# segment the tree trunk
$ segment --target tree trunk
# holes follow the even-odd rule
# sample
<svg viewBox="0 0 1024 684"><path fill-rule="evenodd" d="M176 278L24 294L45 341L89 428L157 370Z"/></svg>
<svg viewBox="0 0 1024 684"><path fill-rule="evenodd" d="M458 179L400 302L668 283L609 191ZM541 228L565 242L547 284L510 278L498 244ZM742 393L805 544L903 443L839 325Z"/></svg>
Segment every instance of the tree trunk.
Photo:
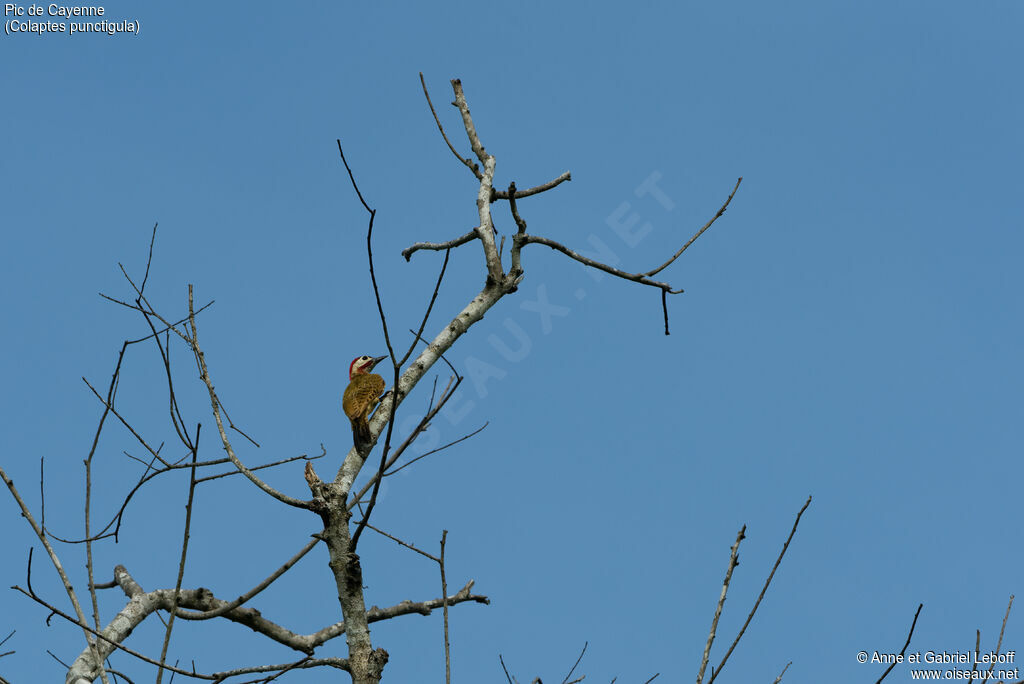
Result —
<svg viewBox="0 0 1024 684"><path fill-rule="evenodd" d="M373 649L370 635L364 598L361 565L358 555L352 551L350 531L348 526L350 515L345 504L345 496L338 484L325 484L322 491L326 509L322 514L325 524L323 536L328 548L330 558L329 565L333 572L344 619L346 640L349 648L349 663L353 684L379 684L384 666L388 659L388 653L383 649Z"/></svg>

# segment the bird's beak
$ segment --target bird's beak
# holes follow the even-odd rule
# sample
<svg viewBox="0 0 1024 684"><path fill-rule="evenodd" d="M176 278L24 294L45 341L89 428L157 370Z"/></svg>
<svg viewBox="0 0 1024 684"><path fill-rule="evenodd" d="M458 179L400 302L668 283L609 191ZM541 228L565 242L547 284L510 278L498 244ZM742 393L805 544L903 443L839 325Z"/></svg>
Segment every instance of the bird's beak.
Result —
<svg viewBox="0 0 1024 684"><path fill-rule="evenodd" d="M371 368L375 367L379 362L389 357L386 355L382 355L384 356L374 357L373 359L373 363L371 367Z"/></svg>

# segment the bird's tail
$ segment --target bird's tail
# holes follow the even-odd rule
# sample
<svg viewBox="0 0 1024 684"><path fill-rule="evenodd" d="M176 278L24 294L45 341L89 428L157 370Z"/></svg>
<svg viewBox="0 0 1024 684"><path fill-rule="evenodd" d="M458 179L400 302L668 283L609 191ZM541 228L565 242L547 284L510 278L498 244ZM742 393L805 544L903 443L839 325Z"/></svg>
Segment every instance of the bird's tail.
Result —
<svg viewBox="0 0 1024 684"><path fill-rule="evenodd" d="M354 439L357 445L369 442L371 438L368 422L365 417L351 419L352 430Z"/></svg>

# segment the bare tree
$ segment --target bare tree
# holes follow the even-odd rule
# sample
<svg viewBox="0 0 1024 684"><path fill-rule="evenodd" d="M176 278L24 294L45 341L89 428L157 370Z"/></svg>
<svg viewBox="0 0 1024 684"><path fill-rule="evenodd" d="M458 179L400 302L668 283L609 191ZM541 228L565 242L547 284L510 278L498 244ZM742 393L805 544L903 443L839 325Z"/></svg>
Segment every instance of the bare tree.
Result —
<svg viewBox="0 0 1024 684"><path fill-rule="evenodd" d="M217 682L248 676L250 681L268 681L294 670L327 667L345 671L355 684L381 681L389 653L371 639L370 623L442 609L447 678L450 682L449 609L461 603L488 603L488 597L474 593L472 579L449 595L445 562L446 532L442 533L438 553L428 552L371 524L383 479L416 459L399 463L464 380L444 354L500 300L516 291L525 274L524 248L542 244L584 265L661 292L665 335L669 333L667 297L683 291L656 277L669 266L726 211L743 179L738 179L722 205L694 235L656 267L630 272L602 263L551 238L530 232L519 206L524 199L553 190L571 178L569 172L523 190L513 180L502 190L495 186L496 159L482 144L460 81L452 80L454 103L473 154L462 156L446 133L421 76L424 93L439 130L452 153L478 181L474 198L479 224L464 234L438 242L417 242L401 252L407 261L420 251L445 252L438 275L422 317L402 347L387 318L374 267L373 248L375 210L361 192L339 140L338 150L356 196L367 212L366 242L369 270L392 371L388 390L369 420L369 440L357 440L333 476L323 480L313 465L326 454L302 455L251 465L241 452L241 445L255 442L232 421L218 393L203 347L199 321L209 304L198 307L191 284L183 313L170 317L155 309L146 293L156 232L154 227L144 274L138 281L121 266L132 296L107 298L142 317L150 333L124 342L105 392L86 383L103 408L86 462L84 533L79 540L60 539L47 528L44 514L34 515L7 474L0 474L64 585L69 609L38 593L32 586L32 552L25 586L14 588L82 631L85 647L67 666L67 682L112 681L120 676L107 659L117 651L154 666L158 683L165 673ZM262 581L230 600L203 588L184 586L196 487L227 477L243 477L277 503L317 515L322 529ZM111 581L98 581L93 555L94 545L117 538L125 511L135 494L155 478L181 470L189 474L186 512L180 547L177 580L173 587L144 590L125 564L113 567ZM251 601L321 543L326 546L342 619L309 634L299 634L250 607ZM218 619L234 622L297 652L294 661L269 664L241 663L229 670L205 672L168 661L172 632L180 623ZM441 595L382 608L367 608L358 544L367 529L383 535L437 564ZM152 345L162 361L169 420L184 455L168 456L169 449L148 440L119 406L117 396L125 354L137 345ZM100 523L94 522L92 467L100 437L110 422L120 423L143 451L141 476L127 486L123 501ZM451 249L478 243L483 255L484 285L431 340L423 336L444 278ZM176 344L187 348L209 401L216 432L186 422L179 402L171 350ZM438 377L433 380L426 415L400 443L394 433L396 412L440 359L446 363L452 375L438 392ZM782 558L781 554L743 628L709 679L704 676L743 531L736 540L697 681L711 683L718 675L756 610ZM302 460L309 497L275 489L261 477L261 471ZM160 654L144 654L128 645L131 631L155 614L165 623ZM76 587L65 571L54 542L79 544L85 553L87 586ZM118 589L126 598L114 616L100 615L98 592ZM317 657L319 646L344 634L348 658ZM505 203L516 232L500 236L492 213ZM226 454L220 458L200 458L200 447L212 439ZM808 498L783 549L785 553ZM577 668L578 659L564 681L569 682ZM379 457L370 457L380 440ZM441 448L475 435L477 430Z"/></svg>

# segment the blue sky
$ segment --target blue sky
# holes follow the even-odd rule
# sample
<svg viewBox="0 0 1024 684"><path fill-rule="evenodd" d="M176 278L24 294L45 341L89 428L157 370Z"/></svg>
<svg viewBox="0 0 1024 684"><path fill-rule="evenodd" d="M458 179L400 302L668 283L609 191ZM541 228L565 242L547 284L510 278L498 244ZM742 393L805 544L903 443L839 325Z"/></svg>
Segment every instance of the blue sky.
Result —
<svg viewBox="0 0 1024 684"><path fill-rule="evenodd" d="M80 378L106 388L122 340L145 335L144 323L96 295L130 296L117 264L140 276L152 225L160 222L148 292L167 316L181 316L190 282L201 301L216 300L199 327L212 375L232 417L262 444L239 454L252 464L328 449L317 470L331 472L351 442L339 401L353 356L385 353L365 266L365 216L336 157L338 137L377 216L375 250L385 303L398 334L417 324L441 260L437 254L399 255L411 242L454 238L476 223L476 181L446 150L423 99L416 73L423 71L453 143L468 155L447 80L461 77L483 143L497 159L497 185L527 187L571 170L573 181L520 205L531 231L585 250L597 238L631 271L657 266L717 210L740 175L745 179L726 215L662 276L687 292L670 299L672 336L664 336L658 291L591 273L540 245L526 248L522 289L501 302L449 355L461 369L483 368L424 439L445 442L489 423L480 435L387 479L374 520L388 531L432 551L447 528L450 585L473 579L493 603L452 609L453 680L503 682L498 653L520 680L560 681L587 640L586 681L693 681L736 531L748 527L721 624L714 664L741 624L805 498L815 496L769 593L722 676L726 681L770 681L792 660L784 681L874 681L883 668L856 663L857 651L899 651L918 602L925 604L909 651L971 650L980 627L983 650L993 648L1007 600L1020 589L1019 481L1022 434L1022 200L1021 2L941 3L581 3L505 5L225 4L193 13L176 4L108 3L105 17L140 21L139 36L3 36L3 284L6 297L0 462L37 513L39 458L46 457L46 522L59 536L82 536L83 461L101 409ZM186 582L230 599L255 584L306 542L319 520L271 501L235 477L199 488ZM144 489L132 504L119 544L97 547L99 580L122 562L146 590L174 585L188 478L169 477ZM0 674L16 683L63 676L46 649L70 662L83 646L81 634L11 590L0 591L0 637L15 628ZM297 632L310 632L341 618L321 548L252 605ZM381 606L439 595L436 568L385 539L368 535L360 545L369 603ZM374 642L391 653L386 681L444 681L440 613L374 624ZM206 671L292 657L233 624L178 625L171 655ZM133 348L120 386L120 405L153 441L174 448L155 348ZM130 435L110 424L97 453L96 517L109 516L139 472ZM476 244L455 251L427 333L434 333L478 291L485 268ZM24 583L27 549L37 543L6 492L0 499L5 555L0 587ZM204 422L206 458L218 457L205 393L178 347L179 391L190 423ZM55 574L36 549L33 586L66 608ZM610 224L633 213L651 227L635 245L624 242ZM296 497L309 493L295 464L267 478ZM138 629L128 644L154 654L162 628L157 622ZM1010 616L1002 648L1024 650L1024 613ZM80 547L60 547L64 563L81 587L85 560ZM398 411L399 426L422 410L430 392L426 383ZM635 192L654 173L671 206ZM153 669L117 655L115 666L147 682ZM562 309L546 323L529 305L542 297ZM296 682L338 681L332 672L291 675ZM101 607L108 619L124 600L107 590ZM495 205L499 231L514 230L505 205ZM909 668L899 665L888 681L909 681ZM341 639L318 654L345 655Z"/></svg>

